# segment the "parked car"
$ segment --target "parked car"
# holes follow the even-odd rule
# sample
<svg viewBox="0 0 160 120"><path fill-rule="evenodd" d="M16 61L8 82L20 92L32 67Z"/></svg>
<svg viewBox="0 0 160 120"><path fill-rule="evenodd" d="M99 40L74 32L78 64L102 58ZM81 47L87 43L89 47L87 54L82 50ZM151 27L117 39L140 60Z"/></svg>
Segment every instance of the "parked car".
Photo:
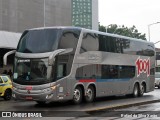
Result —
<svg viewBox="0 0 160 120"><path fill-rule="evenodd" d="M160 72L155 72L155 87L158 87L160 90Z"/></svg>
<svg viewBox="0 0 160 120"><path fill-rule="evenodd" d="M0 75L0 96L4 98L4 100L10 100L12 96L12 82L9 76L5 75Z"/></svg>

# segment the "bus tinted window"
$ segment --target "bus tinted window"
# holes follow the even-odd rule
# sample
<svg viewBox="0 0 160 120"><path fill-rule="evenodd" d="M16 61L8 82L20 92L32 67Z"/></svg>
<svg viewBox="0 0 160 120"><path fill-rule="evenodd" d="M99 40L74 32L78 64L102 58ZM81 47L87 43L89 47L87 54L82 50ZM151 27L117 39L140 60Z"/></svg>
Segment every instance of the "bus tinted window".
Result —
<svg viewBox="0 0 160 120"><path fill-rule="evenodd" d="M132 54L137 55L150 56L154 56L154 46L149 44L144 44L142 40L142 42L136 41L130 41L130 47L126 48L124 51L125 54Z"/></svg>
<svg viewBox="0 0 160 120"><path fill-rule="evenodd" d="M135 75L135 66L127 66L111 65L88 65L81 67L77 69L76 74L76 78L79 79L85 78L88 79L118 79L133 78Z"/></svg>
<svg viewBox="0 0 160 120"><path fill-rule="evenodd" d="M109 36L99 35L99 44L100 48L99 46L99 51L111 52L116 53L124 53L124 49L131 47L130 46L130 41L128 40L126 40L119 38Z"/></svg>
<svg viewBox="0 0 160 120"><path fill-rule="evenodd" d="M77 45L80 33L80 31L76 30L64 30L62 34L61 39L59 45L59 47L57 48L61 49L74 48L75 51Z"/></svg>
<svg viewBox="0 0 160 120"><path fill-rule="evenodd" d="M116 78L114 79L125 78L133 78L135 75L135 67L133 66L125 66L111 65L102 65L102 73L101 78L105 79Z"/></svg>
<svg viewBox="0 0 160 120"><path fill-rule="evenodd" d="M66 54L61 55L57 55L56 58L56 65L55 63L56 71L55 69L57 76L56 74L56 79L59 79L64 77L70 74L72 65L73 63L74 55L77 45L80 33L80 31L78 30L72 29L74 30L70 29L67 29L63 30L61 38L59 44L58 49L64 49L73 48L73 51Z"/></svg>
<svg viewBox="0 0 160 120"><path fill-rule="evenodd" d="M147 43L148 44L144 44L144 41L138 41L134 40L126 39L110 36L98 34L99 35L92 33L84 33L84 36L82 42L80 53L86 52L89 51L98 51L108 52L117 53L128 54L135 55L150 56L154 56L154 45Z"/></svg>
<svg viewBox="0 0 160 120"><path fill-rule="evenodd" d="M59 41L58 37L60 36L58 36L60 31L57 30L59 29L47 29L43 30L43 29L41 30L32 30L24 32L24 33L21 38L17 49L18 52L29 53L39 53L50 52L56 49L57 49L58 45L58 39Z"/></svg>
<svg viewBox="0 0 160 120"><path fill-rule="evenodd" d="M96 34L90 33L85 33L83 36L83 38L80 52L81 53L89 51L98 51L99 48L98 37Z"/></svg>

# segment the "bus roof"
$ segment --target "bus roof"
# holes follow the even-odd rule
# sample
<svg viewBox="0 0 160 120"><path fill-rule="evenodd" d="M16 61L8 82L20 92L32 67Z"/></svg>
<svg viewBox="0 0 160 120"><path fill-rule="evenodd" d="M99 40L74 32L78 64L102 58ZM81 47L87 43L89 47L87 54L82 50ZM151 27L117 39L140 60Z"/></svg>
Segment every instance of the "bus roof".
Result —
<svg viewBox="0 0 160 120"><path fill-rule="evenodd" d="M120 35L111 33L104 32L93 30L80 27L70 26L53 26L51 27L43 27L28 29L29 30L33 30L48 29L56 29L54 28L61 29L73 29L82 30L84 32L88 32L95 33L99 34L106 35L114 37L120 37L118 38L128 39L141 42L153 44L154 46L154 43L152 42L141 39L134 38Z"/></svg>
<svg viewBox="0 0 160 120"><path fill-rule="evenodd" d="M85 28L71 26L52 26L50 27L42 27L29 29L27 30L35 30L48 29L76 29L81 30Z"/></svg>

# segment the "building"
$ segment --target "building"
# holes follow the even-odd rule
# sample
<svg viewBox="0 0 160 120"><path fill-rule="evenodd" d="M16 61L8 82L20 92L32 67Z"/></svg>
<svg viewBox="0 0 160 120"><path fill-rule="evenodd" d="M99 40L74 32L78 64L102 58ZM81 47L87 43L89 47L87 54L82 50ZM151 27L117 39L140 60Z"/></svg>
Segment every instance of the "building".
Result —
<svg viewBox="0 0 160 120"><path fill-rule="evenodd" d="M10 64L7 66L3 66L3 56L8 52L12 50L16 49L20 36L22 32L26 29L27 29L46 26L78 26L91 29L98 30L98 0L0 0L0 72L1 74L3 69L9 69L12 67L13 61L13 57L14 55L9 56L8 61L6 61ZM11 32L6 32L6 31L10 31Z"/></svg>
<svg viewBox="0 0 160 120"><path fill-rule="evenodd" d="M21 35L20 33L16 33L4 31L0 31L0 74L3 73L4 70L7 70L7 72L10 68L12 71L12 66L14 59L14 54L9 55L7 61L8 65L6 66L3 65L3 56L8 52L16 49L19 39Z"/></svg>
<svg viewBox="0 0 160 120"><path fill-rule="evenodd" d="M72 25L75 26L80 26L86 28L97 30L98 30L98 0L72 0Z"/></svg>
<svg viewBox="0 0 160 120"><path fill-rule="evenodd" d="M35 27L52 26L77 26L98 30L98 0L0 0L0 30L15 32L22 32L26 29L35 28Z"/></svg>

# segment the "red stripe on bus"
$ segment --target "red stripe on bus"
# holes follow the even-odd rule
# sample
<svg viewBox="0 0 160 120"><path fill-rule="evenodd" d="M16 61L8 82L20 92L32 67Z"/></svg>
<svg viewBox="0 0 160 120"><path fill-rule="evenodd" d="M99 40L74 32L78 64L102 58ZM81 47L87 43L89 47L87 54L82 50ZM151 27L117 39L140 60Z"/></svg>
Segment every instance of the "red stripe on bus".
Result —
<svg viewBox="0 0 160 120"><path fill-rule="evenodd" d="M96 80L94 79L83 79L79 80L79 82L96 82Z"/></svg>

